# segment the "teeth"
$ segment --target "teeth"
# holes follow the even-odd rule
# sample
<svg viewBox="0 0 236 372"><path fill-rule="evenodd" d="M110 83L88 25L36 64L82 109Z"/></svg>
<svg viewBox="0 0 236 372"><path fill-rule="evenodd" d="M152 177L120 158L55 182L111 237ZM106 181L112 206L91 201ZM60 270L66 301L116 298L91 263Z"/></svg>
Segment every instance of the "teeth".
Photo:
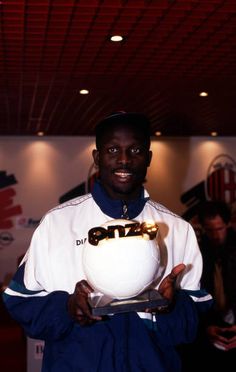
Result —
<svg viewBox="0 0 236 372"><path fill-rule="evenodd" d="M115 172L116 175L122 178L127 178L125 177L131 176L131 173L123 172Z"/></svg>

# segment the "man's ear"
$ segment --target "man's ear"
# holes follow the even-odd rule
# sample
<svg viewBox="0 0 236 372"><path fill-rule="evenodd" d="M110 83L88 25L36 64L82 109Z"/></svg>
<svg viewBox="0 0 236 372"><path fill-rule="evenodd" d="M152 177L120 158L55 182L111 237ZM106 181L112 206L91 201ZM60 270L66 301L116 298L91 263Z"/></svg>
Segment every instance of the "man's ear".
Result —
<svg viewBox="0 0 236 372"><path fill-rule="evenodd" d="M153 154L151 150L149 151L148 164L147 166L149 167L152 159L152 154Z"/></svg>
<svg viewBox="0 0 236 372"><path fill-rule="evenodd" d="M92 152L92 154L94 161L94 163L97 167L99 163L99 151L96 149L95 148Z"/></svg>

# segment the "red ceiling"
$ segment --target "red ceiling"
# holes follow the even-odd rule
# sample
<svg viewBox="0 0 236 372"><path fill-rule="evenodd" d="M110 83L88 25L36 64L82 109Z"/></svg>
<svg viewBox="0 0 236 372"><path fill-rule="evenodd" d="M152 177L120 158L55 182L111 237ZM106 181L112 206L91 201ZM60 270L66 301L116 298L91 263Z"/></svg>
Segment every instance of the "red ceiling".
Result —
<svg viewBox="0 0 236 372"><path fill-rule="evenodd" d="M199 0L186 1L176 0L126 0L39 0L1 0L0 8L0 135L33 135L39 130L43 130L48 135L93 135L96 122L108 114L117 110L142 111L150 117L154 131L159 130L166 136L189 136L208 135L211 130L217 130L221 136L236 136L236 1L213 0L209 1ZM110 43L109 36L114 34L122 34L125 40L120 43ZM91 94L84 96L78 94L81 88L88 88ZM209 96L201 99L197 94L202 90L209 91Z"/></svg>

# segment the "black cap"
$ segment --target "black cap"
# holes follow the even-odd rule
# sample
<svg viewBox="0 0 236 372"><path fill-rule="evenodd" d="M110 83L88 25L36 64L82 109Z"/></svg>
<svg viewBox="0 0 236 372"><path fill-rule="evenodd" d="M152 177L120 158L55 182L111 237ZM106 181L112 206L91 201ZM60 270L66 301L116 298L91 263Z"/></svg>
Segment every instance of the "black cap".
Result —
<svg viewBox="0 0 236 372"><path fill-rule="evenodd" d="M139 125L146 126L148 130L150 123L150 122L148 118L145 114L136 112L131 112L119 111L114 113L113 113L106 117L101 121L98 123L97 127L99 126L103 126L104 124L113 123L133 123Z"/></svg>
<svg viewBox="0 0 236 372"><path fill-rule="evenodd" d="M117 124L127 124L128 126L132 126L142 132L144 141L150 146L150 122L148 118L145 114L136 112L129 112L119 111L111 114L98 123L95 129L96 139L96 145L98 149L98 147L102 137L106 132L108 130L113 126Z"/></svg>

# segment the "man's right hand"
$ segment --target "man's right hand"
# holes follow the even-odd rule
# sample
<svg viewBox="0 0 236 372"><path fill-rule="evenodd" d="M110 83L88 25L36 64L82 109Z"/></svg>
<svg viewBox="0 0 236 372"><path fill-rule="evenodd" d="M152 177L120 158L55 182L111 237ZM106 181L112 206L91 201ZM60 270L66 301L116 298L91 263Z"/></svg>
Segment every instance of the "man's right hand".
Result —
<svg viewBox="0 0 236 372"><path fill-rule="evenodd" d="M228 327L220 327L212 325L207 327L207 334L211 343L212 343L217 347L221 349L226 351L231 349L236 348L236 327L235 325Z"/></svg>
<svg viewBox="0 0 236 372"><path fill-rule="evenodd" d="M93 290L89 284L84 280L82 280L76 284L74 293L73 294L69 296L68 305L68 309L69 313L74 320L78 322L81 326L89 325L103 318L96 316L92 316L88 302L88 297L89 293L93 292Z"/></svg>

